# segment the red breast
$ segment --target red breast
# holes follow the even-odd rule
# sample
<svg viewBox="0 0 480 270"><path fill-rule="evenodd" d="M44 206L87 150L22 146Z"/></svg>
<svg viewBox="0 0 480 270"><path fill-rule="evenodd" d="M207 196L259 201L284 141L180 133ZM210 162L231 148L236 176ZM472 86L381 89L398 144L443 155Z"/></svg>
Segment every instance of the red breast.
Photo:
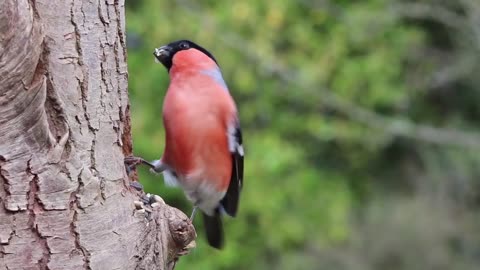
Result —
<svg viewBox="0 0 480 270"><path fill-rule="evenodd" d="M188 181L214 181L219 190L226 190L230 181L232 169L232 158L228 147L227 124L236 114L236 108L233 100L224 87L208 73L212 71L218 71L218 67L215 62L199 51L191 49L176 53L170 73L171 81L164 101L163 118L166 131L166 146L163 161L174 169L180 177L180 181L187 176Z"/></svg>

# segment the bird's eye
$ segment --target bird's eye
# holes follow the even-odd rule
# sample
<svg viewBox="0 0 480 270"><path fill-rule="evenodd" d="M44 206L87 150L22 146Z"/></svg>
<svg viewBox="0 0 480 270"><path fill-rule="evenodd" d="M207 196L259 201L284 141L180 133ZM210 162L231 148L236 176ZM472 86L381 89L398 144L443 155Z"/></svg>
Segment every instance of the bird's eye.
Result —
<svg viewBox="0 0 480 270"><path fill-rule="evenodd" d="M189 44L187 42L184 42L180 43L180 48L183 49L188 49L189 48Z"/></svg>

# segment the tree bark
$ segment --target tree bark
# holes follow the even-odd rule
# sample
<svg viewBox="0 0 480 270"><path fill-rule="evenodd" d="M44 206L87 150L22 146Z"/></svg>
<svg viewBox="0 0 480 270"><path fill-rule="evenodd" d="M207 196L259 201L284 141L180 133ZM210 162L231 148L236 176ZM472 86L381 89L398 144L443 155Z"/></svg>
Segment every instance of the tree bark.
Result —
<svg viewBox="0 0 480 270"><path fill-rule="evenodd" d="M172 269L178 256L185 254L194 244L195 232L187 217L178 210L163 204L154 209L149 219L140 211L135 210L134 202L141 194L130 187L123 162L124 156L132 153L127 85L124 0L67 1L59 0L1 0L0 5L0 269Z"/></svg>

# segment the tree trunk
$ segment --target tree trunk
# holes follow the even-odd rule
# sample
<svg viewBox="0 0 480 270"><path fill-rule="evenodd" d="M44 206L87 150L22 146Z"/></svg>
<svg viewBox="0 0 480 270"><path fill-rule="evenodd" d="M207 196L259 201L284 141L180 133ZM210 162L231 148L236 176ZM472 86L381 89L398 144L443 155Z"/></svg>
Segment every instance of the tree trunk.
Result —
<svg viewBox="0 0 480 270"><path fill-rule="evenodd" d="M144 213L135 210L134 202L141 194L130 187L123 162L124 156L132 153L128 106L124 0L67 1L59 0L0 0L0 269L172 269L179 255L185 254L194 243L195 231L185 215L178 210L163 204L153 210L150 219L146 219Z"/></svg>

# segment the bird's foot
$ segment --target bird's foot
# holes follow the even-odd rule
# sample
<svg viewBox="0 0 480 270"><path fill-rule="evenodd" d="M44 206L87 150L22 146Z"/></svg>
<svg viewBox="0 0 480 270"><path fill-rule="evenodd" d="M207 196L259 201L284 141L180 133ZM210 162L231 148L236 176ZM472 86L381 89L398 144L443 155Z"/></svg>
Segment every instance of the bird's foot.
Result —
<svg viewBox="0 0 480 270"><path fill-rule="evenodd" d="M131 174L136 167L141 164L145 164L152 168L156 167L155 166L142 158L134 156L129 156L125 157L124 162L126 169L127 175L130 177ZM143 191L143 185L138 182L133 182L129 185L138 191Z"/></svg>
<svg viewBox="0 0 480 270"><path fill-rule="evenodd" d="M127 156L126 158L125 156L124 162L128 174L139 165L142 164L149 166L151 168L156 168L154 167L156 166L151 163L140 157L132 156Z"/></svg>

